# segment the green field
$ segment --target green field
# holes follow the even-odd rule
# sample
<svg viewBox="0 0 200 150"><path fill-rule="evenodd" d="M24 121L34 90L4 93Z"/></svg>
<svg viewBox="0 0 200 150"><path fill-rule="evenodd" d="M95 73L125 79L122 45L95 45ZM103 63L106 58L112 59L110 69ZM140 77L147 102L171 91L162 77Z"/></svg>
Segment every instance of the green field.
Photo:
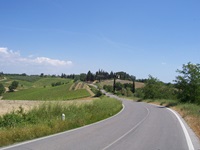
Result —
<svg viewBox="0 0 200 150"><path fill-rule="evenodd" d="M33 88L25 90L23 90L15 92L6 93L3 95L3 99L12 100L67 100L80 98L89 97L90 95L86 89L82 89L74 91L69 91L68 88L70 84L66 85L62 85L57 87L39 88Z"/></svg>
<svg viewBox="0 0 200 150"><path fill-rule="evenodd" d="M90 95L88 91L86 89L70 90L69 89L72 85L73 84L73 80L68 79L64 79L56 77L42 78L43 77L33 76L14 76L10 77L6 77L6 80L5 80L0 83L3 83L5 87L8 87L11 82L14 81L19 81L19 85L16 92L7 92L3 94L3 99L8 100L69 100L81 98L89 97ZM56 83L58 82L62 83L60 84L62 85L52 87L52 83Z"/></svg>

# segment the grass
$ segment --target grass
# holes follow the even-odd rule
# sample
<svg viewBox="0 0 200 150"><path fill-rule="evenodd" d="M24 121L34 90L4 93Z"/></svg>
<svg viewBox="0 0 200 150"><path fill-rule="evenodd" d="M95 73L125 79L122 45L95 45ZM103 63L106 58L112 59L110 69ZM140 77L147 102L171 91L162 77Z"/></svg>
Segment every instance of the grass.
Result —
<svg viewBox="0 0 200 150"><path fill-rule="evenodd" d="M38 79L42 79L38 76L24 76L15 75L11 76L8 76L9 79L14 80L25 81L30 82L34 82L40 80Z"/></svg>
<svg viewBox="0 0 200 150"><path fill-rule="evenodd" d="M12 92L3 94L3 99L12 100L68 100L81 98L88 97L90 96L89 92L85 89L81 89L74 91L69 91L69 87L72 85L69 83L64 85L53 87L49 87L43 88L45 87L37 88L32 88L15 92Z"/></svg>
<svg viewBox="0 0 200 150"><path fill-rule="evenodd" d="M4 93L3 95L3 99L8 100L69 100L81 98L89 97L90 93L85 89L79 89L75 91L70 91L69 89L71 85L72 87L73 82L74 81L70 79L66 79L55 77L49 77L29 76L9 76L3 81L4 86L8 87L11 83L14 80L19 82L19 85L16 92L12 92ZM56 83L58 82L62 84L62 85L54 87L52 87L52 83Z"/></svg>
<svg viewBox="0 0 200 150"><path fill-rule="evenodd" d="M23 108L20 109L20 111L11 113L12 114L7 114L0 118L0 135L1 139L0 142L0 146L3 146L11 144L44 136L64 131L82 126L96 122L109 117L117 113L122 109L122 105L120 101L114 99L108 98L104 98L102 99L94 100L93 103L77 105L73 104L66 106L64 106L58 103L57 104L47 103L35 108L27 113L24 113ZM61 121L61 114L64 113L66 117L65 121Z"/></svg>
<svg viewBox="0 0 200 150"><path fill-rule="evenodd" d="M18 81L19 83L19 85L18 90L30 88L34 87L39 88L37 87L42 87L47 86L45 87L50 87L52 83L60 82L62 83L66 83L71 82L73 81L69 79L65 79L56 77L47 77L31 76L16 76L12 75L14 76L5 76L6 79L0 82L3 83L5 87L8 87L11 83L13 81Z"/></svg>
<svg viewBox="0 0 200 150"><path fill-rule="evenodd" d="M42 87L47 86L45 87L51 86L52 83L61 82L62 83L66 83L71 82L73 81L69 79L55 78L51 78L53 77L49 78L40 78L42 79L35 81L37 82L34 82L33 86L38 87Z"/></svg>
<svg viewBox="0 0 200 150"><path fill-rule="evenodd" d="M147 99L149 100L137 100L139 101L143 101L148 103L152 103L160 105L171 108L177 111L184 119L187 123L192 129L200 140L200 106L196 104L188 103L180 103L179 101L175 100L168 100L164 99L158 100L153 100Z"/></svg>

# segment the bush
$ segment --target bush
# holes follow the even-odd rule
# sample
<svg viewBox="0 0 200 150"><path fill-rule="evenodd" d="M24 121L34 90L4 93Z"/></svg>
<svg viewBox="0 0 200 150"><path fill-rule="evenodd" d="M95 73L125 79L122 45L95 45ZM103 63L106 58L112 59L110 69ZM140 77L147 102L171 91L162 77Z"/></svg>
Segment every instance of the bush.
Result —
<svg viewBox="0 0 200 150"><path fill-rule="evenodd" d="M13 81L9 87L8 87L10 92L12 92L17 88L19 83L17 81Z"/></svg>
<svg viewBox="0 0 200 150"><path fill-rule="evenodd" d="M108 92L112 92L113 90L113 86L109 85L104 85L103 88L105 90Z"/></svg>
<svg viewBox="0 0 200 150"><path fill-rule="evenodd" d="M141 91L138 92L141 92L136 94L139 94L141 97L143 94L143 98L146 99L176 99L175 87L174 89L174 87L170 85L166 85L160 81L158 79L151 76L149 76L149 78L146 83L144 89L143 87Z"/></svg>
<svg viewBox="0 0 200 150"><path fill-rule="evenodd" d="M99 97L102 96L102 92L99 90L98 89L95 95L95 97Z"/></svg>
<svg viewBox="0 0 200 150"><path fill-rule="evenodd" d="M140 98L144 98L144 95L143 88L140 88L136 89L136 90L134 94L134 96Z"/></svg>

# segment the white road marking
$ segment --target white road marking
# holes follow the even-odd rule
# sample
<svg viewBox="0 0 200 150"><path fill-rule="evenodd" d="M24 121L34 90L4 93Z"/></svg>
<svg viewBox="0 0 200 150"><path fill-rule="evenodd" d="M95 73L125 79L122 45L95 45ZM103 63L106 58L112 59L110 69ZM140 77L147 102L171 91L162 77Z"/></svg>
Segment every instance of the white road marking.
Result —
<svg viewBox="0 0 200 150"><path fill-rule="evenodd" d="M150 113L149 109L145 107L148 112L144 119L142 120L127 132L123 135L107 146L102 149L102 150L106 150L107 149L122 139L130 133L135 129L146 120Z"/></svg>
<svg viewBox="0 0 200 150"><path fill-rule="evenodd" d="M175 111L169 108L166 108L170 111L176 116L180 123L184 133L187 143L189 150L194 150L194 147L188 132L184 124L180 118Z"/></svg>
<svg viewBox="0 0 200 150"><path fill-rule="evenodd" d="M72 132L78 130L88 127L104 122L113 118L120 114L124 111L125 107L122 103L123 108L122 109L122 110L113 116L103 120L99 121L98 122L87 125L74 129L66 131L59 133L58 133L51 135L35 139L25 142L24 142L17 144L16 144L2 148L0 148L0 150L4 150L12 148L19 146L20 146L34 142L41 140L42 140L53 137L64 134Z"/></svg>

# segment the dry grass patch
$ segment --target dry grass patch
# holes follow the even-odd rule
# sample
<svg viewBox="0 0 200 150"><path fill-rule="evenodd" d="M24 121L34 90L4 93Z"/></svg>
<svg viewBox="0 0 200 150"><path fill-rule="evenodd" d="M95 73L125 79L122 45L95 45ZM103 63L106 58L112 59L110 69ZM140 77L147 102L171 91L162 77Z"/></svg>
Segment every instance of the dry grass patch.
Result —
<svg viewBox="0 0 200 150"><path fill-rule="evenodd" d="M19 110L21 106L23 108L25 112L26 112L34 108L35 107L36 107L45 103L59 103L66 106L72 104L78 104L76 105L87 103L91 103L93 99L91 98L83 98L83 99L64 101L38 101L22 100L0 100L0 116L6 114L6 113L10 113L14 111L14 112Z"/></svg>
<svg viewBox="0 0 200 150"><path fill-rule="evenodd" d="M187 123L194 132L195 132L196 136L200 139L200 106L195 104L185 103L180 103L174 100L145 100L146 102L163 106L168 107L169 107L174 110L178 112L181 116Z"/></svg>
<svg viewBox="0 0 200 150"><path fill-rule="evenodd" d="M111 85L112 87L114 80L104 80L100 82L101 86L103 87L105 85ZM141 82L135 82L135 88L140 88L144 87L145 84ZM127 80L123 80L117 79L116 82L119 82L123 84L130 83L132 84L134 82Z"/></svg>
<svg viewBox="0 0 200 150"><path fill-rule="evenodd" d="M178 106L176 107L172 107L172 109L176 110L184 119L190 127L195 133L200 140L200 115L198 110L195 114L190 112L193 112L190 110L185 109L184 106Z"/></svg>

